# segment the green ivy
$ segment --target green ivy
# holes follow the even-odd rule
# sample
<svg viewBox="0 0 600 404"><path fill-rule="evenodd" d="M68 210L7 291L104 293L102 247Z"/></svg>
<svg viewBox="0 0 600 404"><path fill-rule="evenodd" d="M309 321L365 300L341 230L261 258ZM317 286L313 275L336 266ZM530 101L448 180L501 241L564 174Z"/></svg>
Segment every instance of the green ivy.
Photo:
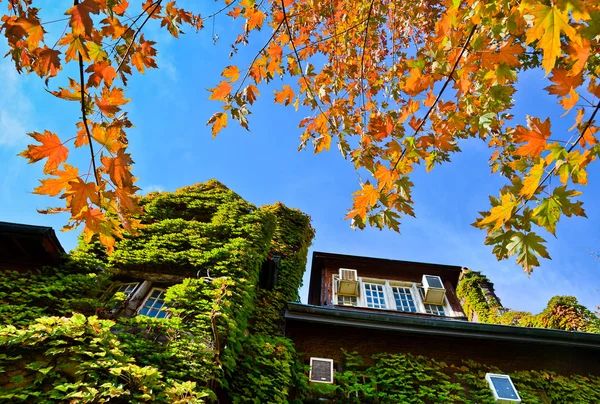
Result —
<svg viewBox="0 0 600 404"><path fill-rule="evenodd" d="M475 271L464 271L457 288L457 295L461 301L463 309L469 320L477 319L480 323L500 324L527 327L548 328L561 330L600 333L600 318L584 306L578 303L577 298L570 296L557 296L552 298L545 309L541 313L534 315L528 312L508 310L503 309L499 301L493 297L485 297L481 285L490 281L483 275Z"/></svg>
<svg viewBox="0 0 600 404"><path fill-rule="evenodd" d="M336 384L326 386L315 384L309 388L310 398L306 402L318 402L325 398L333 402L354 403L438 403L442 402L461 403L494 403L493 395L485 379L485 373L509 374L523 401L527 403L587 403L600 402L600 377L582 375L561 376L552 372L536 371L506 372L495 367L487 366L471 361L464 361L459 367L426 357L407 354L379 354L372 357L374 364L368 368L362 365L362 359L356 352L346 353L342 371L336 373Z"/></svg>
<svg viewBox="0 0 600 404"><path fill-rule="evenodd" d="M61 268L45 268L34 274L10 273L0 281L0 313L10 324L0 330L8 354L0 357L0 394L6 398L46 402L75 400L79 402L119 401L124 402L197 402L216 399L217 395L255 389L266 402L282 402L297 391L297 380L302 379L303 372L297 369L297 357L289 340L265 335L255 338L250 332L277 334L284 302L296 298L306 263L307 251L314 235L308 216L279 204L257 208L215 180L168 192L152 193L140 200L144 213L139 217L145 227L136 234L128 234L118 242L114 253L109 257L98 242L81 243ZM167 289L166 298L172 315L167 319L155 319L141 316L100 321L94 314L110 316L119 298L102 297L114 273L126 279L128 271L169 273L184 277L184 281ZM264 353L264 368L282 371L280 379L257 389L252 378L237 378L241 371L247 373L252 355L258 351ZM282 256L280 279L274 291L259 290L257 285L263 262L271 255ZM27 365L44 362L44 377L31 372ZM56 390L65 389L61 396Z"/></svg>

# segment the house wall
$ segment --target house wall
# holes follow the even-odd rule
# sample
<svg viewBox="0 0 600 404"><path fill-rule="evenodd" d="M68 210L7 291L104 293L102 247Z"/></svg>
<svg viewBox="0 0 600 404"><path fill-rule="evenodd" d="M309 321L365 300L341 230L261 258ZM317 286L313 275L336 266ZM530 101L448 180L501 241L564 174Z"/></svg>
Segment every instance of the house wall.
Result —
<svg viewBox="0 0 600 404"><path fill-rule="evenodd" d="M383 268L375 266L362 266L357 263L353 266L329 265L322 269L321 282L322 287L320 300L322 306L334 307L335 303L333 297L334 288L333 283L333 275L339 274L339 268L357 269L359 277L366 277L396 281L401 281L421 283L423 274L429 274L433 272L423 272L423 270L415 271L404 271L394 270L390 268ZM456 294L455 289L450 279L445 278L443 275L441 276L446 292L446 296L453 311L459 315L464 315L460 302ZM343 307L352 310L360 310L362 309ZM409 315L413 313L406 313Z"/></svg>
<svg viewBox="0 0 600 404"><path fill-rule="evenodd" d="M558 347L537 343L524 343L504 341L404 333L330 325L326 326L288 320L286 335L292 339L302 361L308 365L310 357L332 358L337 368L343 361L343 349L349 352L355 351L359 353L367 366L372 364L371 357L376 354L383 353L397 354L406 353L425 356L454 365L461 366L464 360L470 360L490 366L495 366L506 372L525 370L536 370L553 371L563 375L576 374L586 374L600 375L600 356L598 350L581 348Z"/></svg>

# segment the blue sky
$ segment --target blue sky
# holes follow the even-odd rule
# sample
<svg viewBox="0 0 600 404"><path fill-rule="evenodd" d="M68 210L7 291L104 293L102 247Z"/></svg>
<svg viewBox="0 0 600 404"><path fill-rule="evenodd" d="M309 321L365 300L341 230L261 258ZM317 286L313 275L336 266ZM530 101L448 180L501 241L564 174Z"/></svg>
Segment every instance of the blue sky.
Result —
<svg viewBox="0 0 600 404"><path fill-rule="evenodd" d="M211 37L213 22L205 21L206 29L198 35L191 33L176 41L153 25L147 27L145 38L159 41L159 69L131 79L128 96L134 99L126 108L135 127L129 131L130 150L136 163L134 171L144 192L155 190L172 191L179 187L216 178L254 204L259 205L280 201L289 206L298 208L310 215L317 233L312 250L386 258L458 265L482 271L492 280L504 305L511 308L539 312L553 295L573 295L590 308L600 304L598 273L600 265L589 252L600 249L600 210L595 202L600 197L599 168L593 165L589 174L590 184L582 197L589 218L563 219L557 229L557 239L545 233L552 260L542 260L542 265L529 278L512 260L499 262L491 253L491 248L483 245L484 233L470 226L479 211L489 209L488 195L496 195L504 180L490 173L486 163L491 153L482 142L473 140L460 144L464 152L454 156L452 162L427 173L419 168L413 178L416 218L404 218L400 233L372 229L353 231L343 217L351 204L351 194L358 189L359 179L350 161L345 161L333 146L331 152L315 155L309 150L298 153L300 131L296 125L307 113L273 104L272 92L280 83L260 89L262 97L252 109L249 133L232 123L214 140L205 122L220 106L208 100L207 88L218 85L221 68L232 63L228 59L231 29L227 26L228 20L223 17L215 20L214 31L220 38L215 47ZM61 101L44 91L43 82L36 77L18 76L8 59L0 61L0 220L51 226L58 230L67 222L67 216L45 216L36 213L36 209L52 206L57 202L31 193L42 173L42 164L28 165L24 159L16 156L28 143L26 132L47 129L55 132L64 139L73 136L78 113L78 104ZM568 117L560 125L557 120L563 110L541 89L547 85L541 72L526 72L517 88L515 114L522 124L526 114L553 119L553 138L566 140L573 117ZM67 251L75 246L78 231L57 234ZM248 64L253 49L242 49L234 64ZM61 32L63 27L59 22L46 29ZM51 9L47 18L61 17ZM304 286L300 295L306 300L307 290ZM6 53L6 45L1 43L0 52ZM56 79L51 86L63 83ZM304 281L308 285L308 270Z"/></svg>

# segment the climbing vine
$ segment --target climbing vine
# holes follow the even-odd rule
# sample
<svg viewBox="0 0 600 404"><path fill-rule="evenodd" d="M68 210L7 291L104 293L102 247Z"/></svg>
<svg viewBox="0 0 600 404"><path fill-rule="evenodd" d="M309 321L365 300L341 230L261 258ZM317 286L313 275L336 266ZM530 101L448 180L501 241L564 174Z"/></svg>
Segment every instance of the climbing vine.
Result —
<svg viewBox="0 0 600 404"><path fill-rule="evenodd" d="M541 328L548 328L571 331L578 331L600 333L600 318L584 306L578 303L577 298L570 296L556 296L551 299L545 309L540 313L535 315L528 312L508 310L503 308L499 300L494 296L486 295L481 286L490 283L488 279L480 273L475 271L465 271L462 276L457 289L457 295L461 301L463 309L469 320L476 320L483 323L499 324Z"/></svg>

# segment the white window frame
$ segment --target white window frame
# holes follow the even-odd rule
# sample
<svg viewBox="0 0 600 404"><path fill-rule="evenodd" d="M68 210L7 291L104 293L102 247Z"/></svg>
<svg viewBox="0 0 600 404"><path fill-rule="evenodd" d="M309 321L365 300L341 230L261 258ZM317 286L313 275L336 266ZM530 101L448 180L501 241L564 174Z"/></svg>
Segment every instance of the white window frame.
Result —
<svg viewBox="0 0 600 404"><path fill-rule="evenodd" d="M153 317L149 316L146 314L142 314L141 312L144 307L146 303L150 298L151 296L153 291L157 290L163 292L161 293L166 293L166 288L154 287L148 291L148 292L146 296L141 303L136 311L136 315L142 315L146 316L150 318L154 318L159 319L159 317ZM171 315L168 311L168 307L165 302L165 305L163 306L164 310L160 309L159 312L161 311L165 311L166 315L162 318L167 318Z"/></svg>
<svg viewBox="0 0 600 404"><path fill-rule="evenodd" d="M333 384L335 379L334 361L331 359L327 358L311 357L310 360L309 381L310 382L314 383L318 383ZM331 381L313 380L312 381L312 376L313 360L328 362L330 363L331 375Z"/></svg>
<svg viewBox="0 0 600 404"><path fill-rule="evenodd" d="M363 278L360 282L360 290L361 298L363 303L361 307L373 309L384 310L389 310L396 305L391 305L389 299L388 287L387 286L386 281L379 280L368 278ZM386 307L369 307L367 302L366 289L366 284L378 285L382 287L383 298L383 302Z"/></svg>
<svg viewBox="0 0 600 404"><path fill-rule="evenodd" d="M451 308L447 295L444 298L444 304L442 305L445 315L441 316L427 313L421 292L423 286L421 283L402 281L380 279L378 278L358 277L359 287L359 295L357 298L357 306L342 305L338 303L339 296L337 293L337 281L340 279L337 273L332 275L333 286L332 295L332 302L335 306L365 308L376 310L394 311L400 313L413 313L408 311L398 310L394 298L393 287L409 288L416 308L415 314L420 314L435 315L441 317L456 317L460 315ZM366 299L365 286L366 283L382 285L383 289L385 308L380 308L368 307Z"/></svg>
<svg viewBox="0 0 600 404"><path fill-rule="evenodd" d="M485 378L489 385L489 387L493 394L496 402L505 403L518 403L522 402L521 398L509 375L502 374L486 373ZM504 379L508 381L517 397L516 399L507 398L503 398L498 395L496 388L493 383L492 378Z"/></svg>
<svg viewBox="0 0 600 404"><path fill-rule="evenodd" d="M111 298L120 291L116 290L125 285L131 285L135 284L134 288L129 294L124 293L127 299L131 298L139 289L141 282L115 282L111 284L102 297L104 299L109 299Z"/></svg>

